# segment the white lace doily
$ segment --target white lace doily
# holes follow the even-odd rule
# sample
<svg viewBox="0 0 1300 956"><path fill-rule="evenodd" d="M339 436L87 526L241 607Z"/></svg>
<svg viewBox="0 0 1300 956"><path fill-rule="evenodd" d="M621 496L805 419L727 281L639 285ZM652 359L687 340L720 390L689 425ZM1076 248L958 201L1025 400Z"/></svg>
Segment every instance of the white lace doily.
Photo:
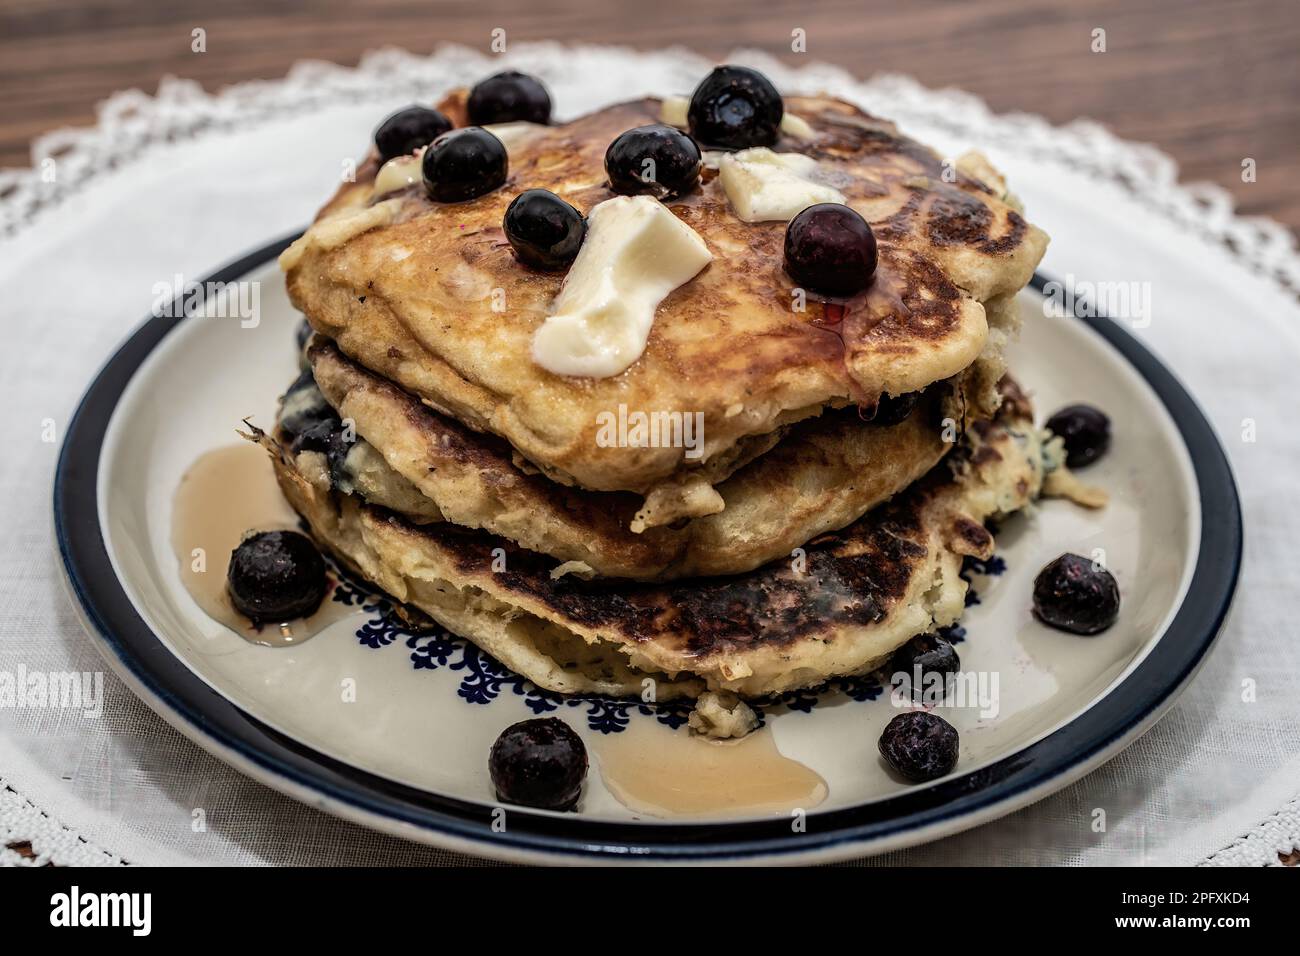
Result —
<svg viewBox="0 0 1300 956"><path fill-rule="evenodd" d="M1079 278L1142 278L1159 291L1157 321L1137 333L1182 376L1225 438L1245 504L1247 551L1242 590L1220 646L1181 701L1156 728L1114 761L1058 794L994 824L942 841L869 862L1275 864L1300 841L1300 655L1286 614L1297 592L1291 548L1300 528L1287 506L1287 478L1300 458L1290 374L1300 356L1300 260L1292 232L1271 220L1238 218L1226 191L1212 185L1179 185L1175 162L1152 146L1123 142L1091 121L1054 127L1035 115L993 115L981 100L962 91L929 91L905 76L880 76L863 83L826 64L793 69L761 54L739 50L730 59L758 66L788 91L828 91L897 121L907 132L955 152L972 146L987 150L1054 240L1045 268ZM301 62L281 81L244 83L211 95L192 82L167 78L155 96L124 91L101 106L96 127L48 133L33 146L33 169L0 171L0 300L9 340L0 362L17 407L0 425L9 454L0 459L0 494L14 516L0 545L0 669L102 670L63 594L48 513L57 442L40 441L46 422L65 423L96 367L149 307L153 281L178 273L196 279L226 260L304 224L338 177L339 162L360 152L378 117L509 64L545 78L562 117L635 95L688 92L711 64L693 53L529 44L498 58L451 46L424 57L390 49L371 54L356 68ZM0 709L0 862L17 864L463 862L452 854L403 843L318 814L244 779L182 739L106 674L104 712L96 721L58 710ZM206 807L213 825L198 832L190 825L193 807ZM1109 833L1090 832L1095 807L1108 808ZM1258 424L1259 441L1236 440L1247 418Z"/></svg>

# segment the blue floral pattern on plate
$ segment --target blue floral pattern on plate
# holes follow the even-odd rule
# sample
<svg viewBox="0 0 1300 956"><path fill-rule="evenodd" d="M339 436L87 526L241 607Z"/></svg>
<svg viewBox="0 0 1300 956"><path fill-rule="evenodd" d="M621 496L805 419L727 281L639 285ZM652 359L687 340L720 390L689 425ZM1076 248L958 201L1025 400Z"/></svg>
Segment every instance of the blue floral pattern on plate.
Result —
<svg viewBox="0 0 1300 956"><path fill-rule="evenodd" d="M506 695L521 697L528 710L540 715L566 708L581 709L591 731L607 734L625 731L634 715L648 716L673 729L685 725L694 702L687 700L649 702L636 698L614 698L592 695L565 696L544 690L508 668L468 640L443 631L417 630L405 621L392 601L336 566L337 581L330 600L365 611L369 616L354 632L360 645L377 650L400 644L407 648L412 666L418 670L447 670L461 674L457 695L468 704L488 705ZM775 711L807 713L829 698L843 696L857 702L877 700L885 690L875 674L833 679L817 689L798 690L763 700L749 702L762 724ZM970 584L974 575L997 576L1006 571L1005 561L997 555L987 561L965 558L960 576ZM965 628L958 624L940 629L939 634L952 643L959 643L968 636ZM972 584L967 593L967 607L980 603Z"/></svg>

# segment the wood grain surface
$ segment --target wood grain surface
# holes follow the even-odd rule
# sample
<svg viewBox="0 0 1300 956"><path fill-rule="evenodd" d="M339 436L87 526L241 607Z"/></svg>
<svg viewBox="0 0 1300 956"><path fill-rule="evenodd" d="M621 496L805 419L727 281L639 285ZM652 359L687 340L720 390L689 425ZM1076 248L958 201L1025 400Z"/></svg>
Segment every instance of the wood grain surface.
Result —
<svg viewBox="0 0 1300 956"><path fill-rule="evenodd" d="M389 44L424 52L447 40L487 49L493 27L505 28L509 42L543 39L627 44L641 49L681 43L715 58L740 45L762 48L794 63L807 56L829 61L863 77L879 70L909 72L929 86L955 85L980 94L998 111L1028 110L1060 123L1081 115L1100 120L1124 137L1156 143L1179 160L1184 179L1211 179L1232 191L1242 212L1272 215L1296 230L1300 220L1300 4L1295 0L964 0L921 2L746 0L477 0L470 2L387 0L231 0L217 4L175 0L0 0L0 166L29 165L29 142L46 129L93 122L95 104L114 91L135 86L152 92L164 74L193 78L211 90L239 80L279 77L298 58L320 58L353 65L365 50ZM791 31L806 30L807 53L791 53ZM191 52L191 30L206 30L207 52ZM1092 30L1106 30L1106 53L1092 52ZM1242 161L1256 160L1257 181L1242 182Z"/></svg>

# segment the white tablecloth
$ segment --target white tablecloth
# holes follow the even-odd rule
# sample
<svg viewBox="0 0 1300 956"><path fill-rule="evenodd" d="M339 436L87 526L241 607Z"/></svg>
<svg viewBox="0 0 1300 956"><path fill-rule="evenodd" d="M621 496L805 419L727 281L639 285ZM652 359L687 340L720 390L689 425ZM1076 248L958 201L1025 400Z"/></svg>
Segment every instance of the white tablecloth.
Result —
<svg viewBox="0 0 1300 956"><path fill-rule="evenodd" d="M1000 821L942 841L868 861L873 864L926 863L1274 863L1300 839L1300 650L1296 621L1300 511L1291 504L1300 451L1295 377L1300 366L1300 263L1291 234L1274 223L1236 219L1221 190L1179 188L1173 162L1151 148L1120 142L1094 123L1052 128L1035 116L996 117L967 93L929 91L900 76L861 82L817 64L796 72L757 54L738 53L789 91L825 89L899 121L905 130L955 154L971 146L986 149L1054 239L1043 268L1081 280L1150 281L1155 319L1137 334L1178 372L1218 427L1236 471L1247 518L1243 580L1227 630L1203 671L1167 717L1125 753L1070 788ZM304 62L283 81L247 84L213 96L186 82L167 81L156 97L124 92L105 105L97 128L57 133L37 144L36 170L3 173L0 203L0 314L7 339L0 351L7 412L0 420L5 455L0 458L0 671L105 671L81 630L61 585L51 526L51 482L63 428L96 368L151 307L155 282L198 278L249 249L302 226L338 178L344 160L360 154L375 123L388 111L510 64L545 77L563 116L643 93L687 92L710 64L681 50L650 53L543 45L519 46L502 59L448 47L427 58L386 50L353 69ZM36 862L136 863L446 863L464 858L379 835L314 812L236 774L170 729L105 673L105 705L98 720L64 708L0 707L0 860L25 860L6 844L30 844ZM206 807L208 828L195 833L190 808ZM1107 832L1092 832L1093 808L1107 809ZM1243 440L1245 419L1255 422L1256 441Z"/></svg>

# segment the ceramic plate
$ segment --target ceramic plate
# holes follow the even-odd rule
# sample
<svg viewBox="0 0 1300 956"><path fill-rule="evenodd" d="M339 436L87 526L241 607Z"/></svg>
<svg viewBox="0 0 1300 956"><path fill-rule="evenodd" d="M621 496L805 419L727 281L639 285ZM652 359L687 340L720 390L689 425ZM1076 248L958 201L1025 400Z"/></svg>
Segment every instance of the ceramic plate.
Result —
<svg viewBox="0 0 1300 956"><path fill-rule="evenodd" d="M1201 411L1172 375L1126 331L1109 319L1049 315L1042 276L1020 298L1027 317L1010 366L1033 396L1040 419L1061 405L1084 400L1109 411L1114 424L1113 450L1082 477L1109 490L1112 503L1098 513L1055 499L1003 523L992 562L968 565L972 605L954 633L964 669L998 682L984 702L940 709L962 734L957 772L931 784L909 787L886 773L875 748L880 729L897 711L887 690L868 677L762 704L760 711L782 753L817 771L829 796L796 827L787 813L668 821L634 814L612 797L599 774L600 744L621 733L673 733L686 719L682 710L608 699L566 700L542 692L466 642L446 634L412 635L374 596L346 583L335 592L353 610L315 639L287 649L252 645L204 615L183 588L169 538L172 496L182 474L204 451L239 442L234 430L244 418L269 426L277 397L296 374L295 330L300 317L288 302L274 257L288 242L282 239L206 279L208 305L233 293L224 283L257 282L260 319L154 316L144 322L96 377L70 426L56 475L55 520L69 587L107 661L149 706L199 745L251 776L316 807L391 833L476 854L517 860L822 861L881 851L927 840L998 817L1064 786L1115 754L1153 724L1188 682L1215 639L1236 583L1241 547L1240 507L1225 456ZM490 743L510 723L541 714L558 714L583 735L595 759L578 813L509 810L503 830L485 765ZM1117 579L1124 599L1118 623L1099 637L1083 638L1048 629L1031 617L1029 596L1036 571L1064 551L1100 555Z"/></svg>

